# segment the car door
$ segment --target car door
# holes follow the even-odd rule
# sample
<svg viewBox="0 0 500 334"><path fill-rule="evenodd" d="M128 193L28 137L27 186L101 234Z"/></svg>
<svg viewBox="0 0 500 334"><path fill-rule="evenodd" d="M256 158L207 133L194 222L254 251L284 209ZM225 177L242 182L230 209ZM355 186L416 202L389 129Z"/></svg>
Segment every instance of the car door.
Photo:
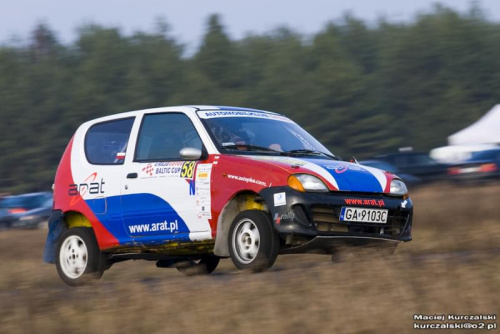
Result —
<svg viewBox="0 0 500 334"><path fill-rule="evenodd" d="M130 142L132 129L135 122L135 116L122 118L110 119L92 124L86 131L77 132L74 141L81 144L73 146L73 159L71 172L72 182L67 191L71 199L69 205L71 210L80 211L87 214L87 207L103 226L108 231L121 243L125 243L130 240L123 227L121 196L121 186L122 178L125 172L124 157L134 145ZM85 206L81 205L85 200Z"/></svg>
<svg viewBox="0 0 500 334"><path fill-rule="evenodd" d="M197 186L196 181L205 183L210 181L211 165L202 160L192 161L183 160L180 155L180 149L187 147L191 147L203 150L203 144L191 120L186 114L178 112L154 113L144 115L138 132L133 161L127 164L127 175L123 181L122 194L123 220L125 229L131 238L136 242L143 245L153 245L170 241L187 241L211 238L210 217L210 205L209 200L201 208L200 201L206 200L206 188L201 184Z"/></svg>

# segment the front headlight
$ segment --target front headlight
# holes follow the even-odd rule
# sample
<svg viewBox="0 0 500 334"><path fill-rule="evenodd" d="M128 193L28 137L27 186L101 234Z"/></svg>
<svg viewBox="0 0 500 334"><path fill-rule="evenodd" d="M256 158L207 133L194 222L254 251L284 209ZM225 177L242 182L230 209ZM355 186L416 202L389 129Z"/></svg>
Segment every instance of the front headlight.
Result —
<svg viewBox="0 0 500 334"><path fill-rule="evenodd" d="M390 188L390 193L391 195L395 195L402 196L407 194L408 192L407 188L403 181L402 181L398 179L394 179L391 181Z"/></svg>
<svg viewBox="0 0 500 334"><path fill-rule="evenodd" d="M297 174L291 175L288 179L288 185L294 189L302 192L306 191L311 192L328 192L329 190L325 183L315 176L307 174Z"/></svg>

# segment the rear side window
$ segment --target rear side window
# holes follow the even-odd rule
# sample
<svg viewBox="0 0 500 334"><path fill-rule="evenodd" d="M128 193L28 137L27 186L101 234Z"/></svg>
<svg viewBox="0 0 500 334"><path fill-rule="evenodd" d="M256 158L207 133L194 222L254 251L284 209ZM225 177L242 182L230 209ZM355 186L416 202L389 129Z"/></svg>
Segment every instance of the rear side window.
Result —
<svg viewBox="0 0 500 334"><path fill-rule="evenodd" d="M135 118L128 118L99 123L91 126L86 135L85 140L85 152L88 161L93 164L118 165L123 164L124 160L124 155L116 156L120 153L125 153L130 135L131 129Z"/></svg>
<svg viewBox="0 0 500 334"><path fill-rule="evenodd" d="M153 114L145 115L141 127L138 139L136 153L135 161L151 161L174 160L182 160L180 153L181 148L190 147L202 150L202 142L194 126L191 121L185 114L179 113L164 113L162 114Z"/></svg>

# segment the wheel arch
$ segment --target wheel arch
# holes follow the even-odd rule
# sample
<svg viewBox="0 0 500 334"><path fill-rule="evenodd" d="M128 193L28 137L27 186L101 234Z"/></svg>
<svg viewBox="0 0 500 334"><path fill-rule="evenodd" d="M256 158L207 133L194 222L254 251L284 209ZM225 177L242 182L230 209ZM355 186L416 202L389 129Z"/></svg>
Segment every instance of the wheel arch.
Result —
<svg viewBox="0 0 500 334"><path fill-rule="evenodd" d="M215 240L214 253L216 256L223 257L229 257L230 255L228 245L228 237L231 224L236 216L241 212L247 210L260 210L266 212L270 212L265 201L260 195L253 191L247 190L236 193L226 204L223 208L218 218L217 225L217 231Z"/></svg>
<svg viewBox="0 0 500 334"><path fill-rule="evenodd" d="M49 228L44 250L43 261L47 263L55 263L56 250L57 244L62 234L68 229L78 227L86 227L91 228L95 235L92 225L87 217L79 211L68 211L64 212L61 210L54 210L51 215L48 222Z"/></svg>

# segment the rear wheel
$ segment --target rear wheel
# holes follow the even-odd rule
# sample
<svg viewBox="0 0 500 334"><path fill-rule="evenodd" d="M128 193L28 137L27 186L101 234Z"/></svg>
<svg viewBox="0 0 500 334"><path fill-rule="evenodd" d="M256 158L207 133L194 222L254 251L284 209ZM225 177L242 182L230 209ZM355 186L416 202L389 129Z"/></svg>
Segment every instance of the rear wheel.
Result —
<svg viewBox="0 0 500 334"><path fill-rule="evenodd" d="M57 248L56 265L58 273L62 280L67 284L73 286L84 285L101 278L104 270L100 268L101 254L92 230L89 228L77 227L79 228L72 228L63 233L59 241Z"/></svg>
<svg viewBox="0 0 500 334"><path fill-rule="evenodd" d="M265 212L257 210L246 210L237 215L232 224L229 231L228 245L231 258L236 267L240 269L249 269L255 271L262 271L271 267L275 262L279 249L279 239L273 228L269 215Z"/></svg>
<svg viewBox="0 0 500 334"><path fill-rule="evenodd" d="M183 261L176 263L176 267L178 271L188 276L201 275L206 275L212 273L217 267L219 263L220 259L219 257L213 255L209 256L205 256L198 260L193 260Z"/></svg>

